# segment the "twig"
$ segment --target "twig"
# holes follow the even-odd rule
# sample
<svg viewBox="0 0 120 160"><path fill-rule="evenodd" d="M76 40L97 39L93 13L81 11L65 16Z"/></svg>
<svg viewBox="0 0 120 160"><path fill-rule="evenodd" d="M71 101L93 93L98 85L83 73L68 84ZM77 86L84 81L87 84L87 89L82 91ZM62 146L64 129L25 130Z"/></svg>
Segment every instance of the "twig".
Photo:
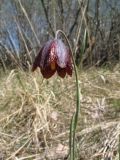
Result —
<svg viewBox="0 0 120 160"><path fill-rule="evenodd" d="M54 37L55 33L52 27L51 23L49 19L48 13L45 6L44 1L45 0L41 0L42 5L44 10L45 15L49 26L52 34Z"/></svg>
<svg viewBox="0 0 120 160"><path fill-rule="evenodd" d="M77 22L81 8L79 7L76 13L74 22L70 28L69 32L67 37L69 38L71 35L74 29L77 24Z"/></svg>
<svg viewBox="0 0 120 160"><path fill-rule="evenodd" d="M32 31L33 31L35 37L38 44L39 46L40 44L40 43L38 39L32 24L30 20L26 11L21 2L21 0L18 0L18 1L23 12L30 26Z"/></svg>
<svg viewBox="0 0 120 160"><path fill-rule="evenodd" d="M63 1L62 0L58 0L58 6L60 10L60 17L62 25L62 29L64 29L64 14Z"/></svg>
<svg viewBox="0 0 120 160"><path fill-rule="evenodd" d="M28 48L24 37L21 29L19 24L18 23L15 18L14 18L17 25L17 27L22 39L26 49L26 52L31 64L32 64L32 59L30 55L29 49Z"/></svg>
<svg viewBox="0 0 120 160"><path fill-rule="evenodd" d="M14 156L15 158L15 155L19 153L26 145L30 140L30 137L19 149L8 158L5 160L9 160L13 158Z"/></svg>
<svg viewBox="0 0 120 160"><path fill-rule="evenodd" d="M82 24L83 26L83 21L85 14L87 6L85 6L83 12L82 10L82 15L80 25L78 28L77 36L76 41L76 42L74 49L74 53L76 57L77 47L79 40L81 32Z"/></svg>

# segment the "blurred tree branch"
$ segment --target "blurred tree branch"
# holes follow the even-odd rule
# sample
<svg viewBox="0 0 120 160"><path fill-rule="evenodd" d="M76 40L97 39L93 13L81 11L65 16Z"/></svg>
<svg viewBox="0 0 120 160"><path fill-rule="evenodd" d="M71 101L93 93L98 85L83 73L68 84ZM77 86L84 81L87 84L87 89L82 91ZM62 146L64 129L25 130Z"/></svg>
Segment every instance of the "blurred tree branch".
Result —
<svg viewBox="0 0 120 160"><path fill-rule="evenodd" d="M49 25L51 32L54 37L55 34L53 28L49 19L48 13L46 8L45 5L44 0L41 0L41 1L44 11L48 25Z"/></svg>

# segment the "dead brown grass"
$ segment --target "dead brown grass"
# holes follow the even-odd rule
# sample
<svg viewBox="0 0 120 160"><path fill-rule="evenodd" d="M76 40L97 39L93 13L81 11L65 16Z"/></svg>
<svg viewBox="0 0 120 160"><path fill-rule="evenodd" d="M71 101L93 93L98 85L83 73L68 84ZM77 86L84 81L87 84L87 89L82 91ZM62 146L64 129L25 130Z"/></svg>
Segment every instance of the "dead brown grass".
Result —
<svg viewBox="0 0 120 160"><path fill-rule="evenodd" d="M0 77L0 158L4 160L23 160L64 159L68 153L69 127L71 117L75 109L75 82L74 77L70 78L60 79L59 77L55 76L49 80L43 80L39 72L33 74L30 72L27 73L19 70L12 70ZM76 142L77 140L76 151L77 155L76 159L91 160L105 159L111 157L114 159L118 159L118 137L120 130L120 73L118 69L111 71L103 69L97 70L93 68L86 71L81 72L79 77L81 89L81 114L79 118L79 124L77 130Z"/></svg>

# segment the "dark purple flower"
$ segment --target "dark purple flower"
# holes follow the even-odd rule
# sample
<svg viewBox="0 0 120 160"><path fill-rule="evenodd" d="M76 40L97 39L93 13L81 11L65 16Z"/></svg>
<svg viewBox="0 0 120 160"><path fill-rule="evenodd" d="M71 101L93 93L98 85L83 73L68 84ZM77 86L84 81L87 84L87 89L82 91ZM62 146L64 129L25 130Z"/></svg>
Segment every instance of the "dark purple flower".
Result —
<svg viewBox="0 0 120 160"><path fill-rule="evenodd" d="M65 77L66 73L71 76L72 76L72 68L71 55L69 50L60 39L55 39L47 42L41 49L38 55L37 55L33 64L32 71L33 71L38 67L40 67L41 72L44 78L50 78L57 70L58 75L63 78Z"/></svg>

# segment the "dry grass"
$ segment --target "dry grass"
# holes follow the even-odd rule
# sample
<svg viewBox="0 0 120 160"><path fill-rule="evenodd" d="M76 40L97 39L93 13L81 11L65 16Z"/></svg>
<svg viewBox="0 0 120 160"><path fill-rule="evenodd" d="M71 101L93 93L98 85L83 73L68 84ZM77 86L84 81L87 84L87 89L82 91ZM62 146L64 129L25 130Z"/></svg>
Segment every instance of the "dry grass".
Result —
<svg viewBox="0 0 120 160"><path fill-rule="evenodd" d="M55 76L49 80L43 80L39 72L33 73L30 72L26 73L19 70L12 70L4 75L0 76L0 160L25 160L64 159L68 152L68 139L70 119L75 109L75 82L74 77L70 78L60 79L59 77ZM77 143L76 150L77 155L76 159L91 160L106 160L110 157L117 160L118 158L118 137L120 130L120 71L116 70L112 71L101 69L102 70L91 69L91 70L80 73L81 99L81 115L78 126L76 139Z"/></svg>

